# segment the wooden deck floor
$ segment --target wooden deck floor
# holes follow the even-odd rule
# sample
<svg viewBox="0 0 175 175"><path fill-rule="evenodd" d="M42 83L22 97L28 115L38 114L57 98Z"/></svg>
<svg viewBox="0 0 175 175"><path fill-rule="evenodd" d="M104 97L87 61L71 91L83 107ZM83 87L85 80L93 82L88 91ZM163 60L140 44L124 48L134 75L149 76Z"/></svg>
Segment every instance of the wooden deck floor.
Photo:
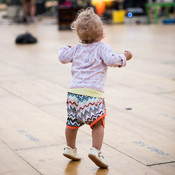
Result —
<svg viewBox="0 0 175 175"><path fill-rule="evenodd" d="M166 26L160 25L111 25L105 26L106 34L104 41L110 45L115 51L119 53L126 49L133 51L133 59L128 63L127 67L122 69L110 68L108 74L105 90L107 112L105 134L104 142L102 150L109 163L109 169L105 170L99 169L91 162L87 156L91 143L91 131L89 126L83 126L80 130L77 140L78 151L82 158L81 162L71 162L62 156L62 152L65 145L64 132L66 117L66 92L71 79L70 69L70 65L63 65L58 62L57 57L57 53L60 47L64 45L74 45L79 41L71 31L58 31L55 20L46 19L30 25L24 25L10 24L4 21L0 23L0 31L1 35L0 42L0 175L147 175L174 175L175 171L175 25ZM17 35L25 32L27 30L36 36L39 42L33 45L15 45L14 41Z"/></svg>

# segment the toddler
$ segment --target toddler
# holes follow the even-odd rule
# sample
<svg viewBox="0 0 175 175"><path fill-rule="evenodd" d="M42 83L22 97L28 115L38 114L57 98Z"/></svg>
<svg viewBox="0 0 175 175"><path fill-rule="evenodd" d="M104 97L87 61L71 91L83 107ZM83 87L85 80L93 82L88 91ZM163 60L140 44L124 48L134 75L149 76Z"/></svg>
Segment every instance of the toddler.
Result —
<svg viewBox="0 0 175 175"><path fill-rule="evenodd" d="M121 67L126 65L126 61L131 59L132 55L130 51L125 51L124 54L116 54L111 48L111 47L101 41L104 36L103 23L99 16L95 14L93 8L88 8L79 12L76 19L71 26L72 30L76 31L81 43L73 47L69 46L65 46L60 49L58 53L58 57L61 63L65 64L68 63L72 63L72 69L71 67L72 76L72 80L67 96L67 115L68 115L65 132L67 145L64 149L63 155L70 159L74 160L78 160L82 159L77 155L76 139L78 128L85 124L88 124L92 130L92 147L88 155L91 160L98 166L101 168L107 168L108 164L105 162L104 157L101 152L102 143L103 141L106 111L105 103L103 95L104 89L103 91L108 66L113 67Z"/></svg>

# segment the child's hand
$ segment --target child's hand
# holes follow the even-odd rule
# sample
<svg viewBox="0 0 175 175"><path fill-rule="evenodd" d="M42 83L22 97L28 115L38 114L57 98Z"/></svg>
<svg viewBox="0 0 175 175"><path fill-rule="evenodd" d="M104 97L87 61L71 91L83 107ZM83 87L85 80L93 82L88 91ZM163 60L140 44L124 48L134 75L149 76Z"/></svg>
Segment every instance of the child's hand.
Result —
<svg viewBox="0 0 175 175"><path fill-rule="evenodd" d="M126 51L125 49L124 54L126 57L126 59L127 61L131 59L132 57L132 53L130 51Z"/></svg>

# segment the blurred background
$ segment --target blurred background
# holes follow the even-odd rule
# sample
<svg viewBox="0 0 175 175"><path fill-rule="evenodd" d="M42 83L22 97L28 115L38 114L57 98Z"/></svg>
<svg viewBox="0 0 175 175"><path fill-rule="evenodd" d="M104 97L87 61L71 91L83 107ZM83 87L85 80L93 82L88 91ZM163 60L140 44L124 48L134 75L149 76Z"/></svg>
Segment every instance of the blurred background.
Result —
<svg viewBox="0 0 175 175"><path fill-rule="evenodd" d="M88 7L90 6L94 8L99 16L101 16L105 23L110 24L149 24L153 23L156 24L160 23L167 24L171 24L175 23L175 0L0 0L0 10L4 12L1 18L7 19L12 21L10 22L21 23L26 23L33 22L38 19L41 19L41 17L48 16L57 19L58 29L61 30L70 29L70 24L76 16L76 13L79 9Z"/></svg>
<svg viewBox="0 0 175 175"><path fill-rule="evenodd" d="M84 174L93 175L132 175L175 175L175 169L175 46L175 2L171 0L71 0L0 0L0 126L0 175L59 175L80 175ZM133 59L128 62L126 68L118 69L109 68L105 89L107 112L103 153L110 164L110 169L106 171L96 169L86 154L89 150L91 139L91 131L88 126L80 128L80 132L77 144L78 149L83 158L80 166L69 162L61 156L65 144L64 133L66 118L66 93L71 81L71 64L62 65L57 58L58 49L65 45L74 45L79 42L77 36L70 29L70 25L80 8L93 7L104 22L105 35L104 42L108 44L118 53L123 53L124 49L132 51Z"/></svg>

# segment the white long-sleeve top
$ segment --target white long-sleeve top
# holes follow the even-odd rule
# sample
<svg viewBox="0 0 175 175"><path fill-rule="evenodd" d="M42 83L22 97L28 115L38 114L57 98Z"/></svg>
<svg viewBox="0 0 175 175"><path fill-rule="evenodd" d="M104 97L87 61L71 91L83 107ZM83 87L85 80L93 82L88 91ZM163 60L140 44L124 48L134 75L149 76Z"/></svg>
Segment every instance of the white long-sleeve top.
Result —
<svg viewBox="0 0 175 175"><path fill-rule="evenodd" d="M94 42L96 43L88 44L78 44L75 46L71 47L65 46L60 49L58 53L58 57L61 63L65 64L66 63L72 63L72 69L71 67L72 77L72 81L70 87L71 88L91 88L99 91L104 92L104 85L105 83L107 70L108 66L113 67L118 67L125 66L126 64L126 59L125 55L121 54L117 54L112 50L110 46L102 42Z"/></svg>

